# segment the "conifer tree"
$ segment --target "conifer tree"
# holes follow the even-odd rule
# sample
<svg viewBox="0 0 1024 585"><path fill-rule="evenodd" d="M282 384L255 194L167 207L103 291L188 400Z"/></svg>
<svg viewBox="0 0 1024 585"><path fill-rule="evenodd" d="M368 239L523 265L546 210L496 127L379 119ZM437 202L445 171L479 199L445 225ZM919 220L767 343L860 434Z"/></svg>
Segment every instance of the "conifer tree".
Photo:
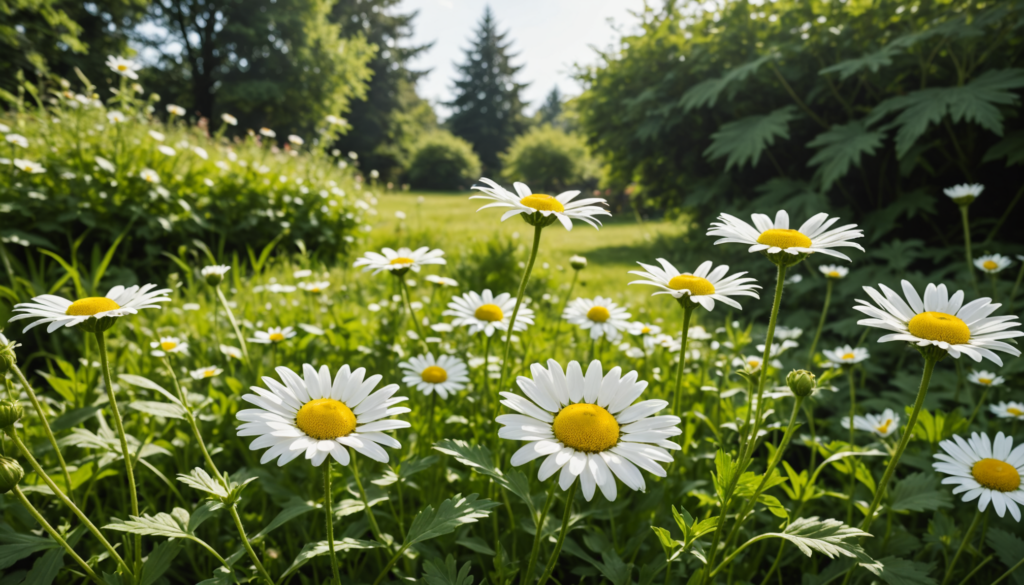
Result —
<svg viewBox="0 0 1024 585"><path fill-rule="evenodd" d="M469 141L481 159L485 173L492 173L500 167L499 154L507 149L514 137L525 129L525 121L522 115L523 103L520 96L526 85L516 82L515 76L523 66L513 66L510 61L515 55L508 53L512 42L507 40L507 33L500 33L494 16L489 7L484 12L471 47L465 51L466 61L457 67L462 79L455 80L456 98L447 104L454 111L448 123L453 133Z"/></svg>

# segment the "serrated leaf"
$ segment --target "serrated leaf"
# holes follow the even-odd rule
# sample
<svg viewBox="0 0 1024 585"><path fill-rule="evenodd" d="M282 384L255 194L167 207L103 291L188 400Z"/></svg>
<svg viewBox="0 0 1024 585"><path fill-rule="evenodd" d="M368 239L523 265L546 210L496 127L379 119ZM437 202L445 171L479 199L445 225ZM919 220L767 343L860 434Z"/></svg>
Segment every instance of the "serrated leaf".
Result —
<svg viewBox="0 0 1024 585"><path fill-rule="evenodd" d="M528 480L519 472L514 470L506 474L494 466L494 460L492 452L482 445L473 445L461 440L445 439L434 444L433 448L438 451L454 458L459 462L469 467L475 471L494 478L500 486L518 496L528 507L532 517L536 517L537 513L530 494Z"/></svg>
<svg viewBox="0 0 1024 585"><path fill-rule="evenodd" d="M1024 541L1011 533L991 526L986 534L986 543L991 549L995 551L1000 561L1008 568L1015 566L1024 556ZM1011 574L1011 578L1019 585L1024 585L1024 572L1018 570Z"/></svg>
<svg viewBox="0 0 1024 585"><path fill-rule="evenodd" d="M206 492L218 498L227 498L229 494L222 484L217 480L213 478L202 468L194 468L189 475L182 474L178 474L177 480L195 489Z"/></svg>
<svg viewBox="0 0 1024 585"><path fill-rule="evenodd" d="M456 544L467 548L478 553L493 556L496 554L493 548L486 543L483 539L473 536L464 536L456 540Z"/></svg>
<svg viewBox="0 0 1024 585"><path fill-rule="evenodd" d="M16 532L9 524L0 524L0 569L6 569L18 561L37 552L61 546L48 537L41 537Z"/></svg>
<svg viewBox="0 0 1024 585"><path fill-rule="evenodd" d="M1018 130L1010 133L1004 138L990 148L983 157L982 162L992 162L1000 159L1005 158L1007 167L1024 164L1024 130Z"/></svg>
<svg viewBox="0 0 1024 585"><path fill-rule="evenodd" d="M154 548L149 554L143 565L140 577L140 585L153 585L171 566L171 564L181 550L182 546L180 542L176 541L166 541Z"/></svg>
<svg viewBox="0 0 1024 585"><path fill-rule="evenodd" d="M685 92L678 103L683 106L685 112L704 106L713 107L717 101L721 93L727 89L732 83L742 81L754 73L765 63L776 56L774 52L747 63L730 69L721 77L705 80L695 85Z"/></svg>
<svg viewBox="0 0 1024 585"><path fill-rule="evenodd" d="M831 519L822 520L816 517L800 518L791 523L782 533L769 533L764 535L783 538L795 544L799 550L809 557L815 552L822 554L830 558L845 557L853 558L862 563L871 563L871 559L858 544L857 540L862 537L871 535L859 529L848 526L839 520Z"/></svg>
<svg viewBox="0 0 1024 585"><path fill-rule="evenodd" d="M131 409L155 416L177 419L184 419L185 411L183 407L173 404L151 401L135 401L128 405Z"/></svg>
<svg viewBox="0 0 1024 585"><path fill-rule="evenodd" d="M294 496L293 498L286 503L284 507L270 523L254 535L249 536L250 542L254 544L259 542L271 532L286 523L310 511L318 509L318 506L313 503ZM229 565L232 565L242 558L246 553L245 549L240 546L226 559Z"/></svg>
<svg viewBox="0 0 1024 585"><path fill-rule="evenodd" d="M424 573L422 581L429 585L473 585L474 577L470 574L471 563L467 561L460 569L457 569L457 564L455 558L449 554L443 562L440 558L431 559L424 564Z"/></svg>
<svg viewBox="0 0 1024 585"><path fill-rule="evenodd" d="M934 568L934 563L922 563L898 558L893 556L889 556L877 561L883 567L877 575L880 579L889 585L936 585L936 580L928 575Z"/></svg>
<svg viewBox="0 0 1024 585"><path fill-rule="evenodd" d="M858 57L845 60L820 70L817 74L824 75L831 73L838 73L841 81L845 80L851 76L865 69L875 73L883 67L891 65L894 56L901 52L901 48L893 43L877 51Z"/></svg>
<svg viewBox="0 0 1024 585"><path fill-rule="evenodd" d="M279 579L283 579L296 571L317 556L331 553L329 542L325 540L313 543L309 543L304 546L296 557L291 566L283 573ZM334 541L335 553L351 550L362 550L383 547L383 545L374 541L368 541L351 538L346 538L339 541Z"/></svg>
<svg viewBox="0 0 1024 585"><path fill-rule="evenodd" d="M453 498L443 501L436 510L430 504L417 514L409 528L403 546L406 547L453 532L464 524L473 523L488 516L490 510L498 506L498 503L488 500L479 500L477 494L472 494L463 498L460 493Z"/></svg>
<svg viewBox="0 0 1024 585"><path fill-rule="evenodd" d="M886 134L880 130L869 131L861 121L856 121L843 125L837 125L818 135L807 144L808 148L819 149L806 164L810 167L819 167L817 173L821 180L823 190L828 191L833 184L849 172L851 165L860 168L862 154L874 155L876 150L881 147Z"/></svg>
<svg viewBox="0 0 1024 585"><path fill-rule="evenodd" d="M952 497L949 489L938 489L938 480L935 475L924 472L910 474L898 482L892 492L892 500L891 509L895 511L909 511L913 512L932 511L942 508L952 508Z"/></svg>
<svg viewBox="0 0 1024 585"><path fill-rule="evenodd" d="M750 116L724 124L712 136L712 141L703 154L711 161L727 156L725 171L730 170L733 166L742 167L748 163L756 167L764 150L775 143L776 138L789 139L789 123L796 115L796 106L789 105L766 114Z"/></svg>
<svg viewBox="0 0 1024 585"><path fill-rule="evenodd" d="M111 523L103 527L106 530L113 530L148 536L161 536L171 538L187 538L191 536L187 531L189 515L186 511L180 508L175 508L175 512L182 511L183 515L179 514L173 515L161 512L155 515L131 516L125 521L113 517Z"/></svg>

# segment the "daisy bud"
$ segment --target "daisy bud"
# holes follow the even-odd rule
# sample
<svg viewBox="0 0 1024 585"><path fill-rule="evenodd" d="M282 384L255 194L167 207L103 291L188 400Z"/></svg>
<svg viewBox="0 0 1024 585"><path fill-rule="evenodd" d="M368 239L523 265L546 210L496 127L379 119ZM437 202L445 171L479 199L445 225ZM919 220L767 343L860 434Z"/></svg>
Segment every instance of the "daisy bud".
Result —
<svg viewBox="0 0 1024 585"><path fill-rule="evenodd" d="M7 493L18 485L24 476L24 471L18 461L12 458L6 457L0 457L0 493Z"/></svg>
<svg viewBox="0 0 1024 585"><path fill-rule="evenodd" d="M587 266L587 258L577 255L575 255L570 258L569 262L572 268L577 271L581 270Z"/></svg>
<svg viewBox="0 0 1024 585"><path fill-rule="evenodd" d="M0 376L2 376L8 372L17 362L17 358L14 349L17 345L16 343L7 341L5 337L0 332Z"/></svg>
<svg viewBox="0 0 1024 585"><path fill-rule="evenodd" d="M787 375L786 382L794 395L802 398L810 395L815 387L816 381L814 374L805 370L793 370Z"/></svg>
<svg viewBox="0 0 1024 585"><path fill-rule="evenodd" d="M5 429L11 426L20 420L24 413L23 408L17 402L9 400L4 400L0 402L0 428Z"/></svg>

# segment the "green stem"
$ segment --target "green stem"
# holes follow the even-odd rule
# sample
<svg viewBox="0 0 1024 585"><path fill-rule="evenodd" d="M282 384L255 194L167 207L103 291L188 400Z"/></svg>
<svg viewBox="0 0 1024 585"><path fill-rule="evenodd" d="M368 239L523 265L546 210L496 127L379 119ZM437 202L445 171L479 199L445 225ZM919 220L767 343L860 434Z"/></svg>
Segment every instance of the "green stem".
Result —
<svg viewBox="0 0 1024 585"><path fill-rule="evenodd" d="M185 412L186 419L189 424L206 463L210 471L223 487L228 488L228 484L212 460L204 441L196 420L189 404L187 396L181 387L168 357L165 355L163 359L165 365L170 375L179 399Z"/></svg>
<svg viewBox="0 0 1024 585"><path fill-rule="evenodd" d="M1019 271L1013 287L1008 301L1006 307L1008 313L1013 313L1014 301L1021 283L1024 278L1024 261L1022 261L1020 270Z"/></svg>
<svg viewBox="0 0 1024 585"><path fill-rule="evenodd" d="M556 544L551 556L546 566L545 570L537 585L544 585L551 576L555 567L568 531L571 509L575 494L581 481L577 479L572 484L567 493L566 498L565 510L563 514L562 524Z"/></svg>
<svg viewBox="0 0 1024 585"><path fill-rule="evenodd" d="M137 491L132 462L132 455L129 449L121 417L114 394L104 332L98 329L95 333L98 346L102 373L116 429L120 442L122 454L124 461L132 511L132 516L140 516ZM141 545L141 535L135 533L134 540L136 574L140 573L142 564Z"/></svg>
<svg viewBox="0 0 1024 585"><path fill-rule="evenodd" d="M967 585L972 577L979 571L989 562L994 558L994 555L990 555L976 565L972 571L958 584L961 585Z"/></svg>
<svg viewBox="0 0 1024 585"><path fill-rule="evenodd" d="M251 363L245 339L242 335L228 302L218 284L215 289L219 299L224 308L235 335L240 345L241 350L243 354L243 358L247 366L251 367Z"/></svg>
<svg viewBox="0 0 1024 585"><path fill-rule="evenodd" d="M968 269L972 284L975 290L976 294L980 295L973 259L971 247L971 233L969 221L969 215L968 210L969 204L961 204L959 206L961 213L962 222L964 233L965 256Z"/></svg>
<svg viewBox="0 0 1024 585"><path fill-rule="evenodd" d="M404 273L401 275L397 276L401 293L409 318L413 324L421 345L425 351L429 351L426 340L423 334L421 326L415 314L411 305L410 295L404 278Z"/></svg>
<svg viewBox="0 0 1024 585"><path fill-rule="evenodd" d="M990 385L986 385L981 395L976 404L968 421L968 429L975 419L981 408L984 404L988 394L991 387Z"/></svg>
<svg viewBox="0 0 1024 585"><path fill-rule="evenodd" d="M12 491L32 516L55 541L61 545L90 578L98 584L103 585L103 581L98 577L92 569L74 550L45 519L31 503L21 490L19 486L15 485Z"/></svg>
<svg viewBox="0 0 1024 585"><path fill-rule="evenodd" d="M237 530L242 538L243 545L260 574L270 585L274 585L274 581L263 566L255 552L246 534L235 505L229 505L228 509L231 515Z"/></svg>
<svg viewBox="0 0 1024 585"><path fill-rule="evenodd" d="M501 368L501 374L499 380L499 391L504 388L504 383L508 368L511 345L511 341L517 316L524 299L526 287L538 252L543 226L537 225L535 231L531 253L527 264L524 270L517 294L516 303L508 326L505 343L504 355Z"/></svg>
<svg viewBox="0 0 1024 585"><path fill-rule="evenodd" d="M20 451L36 473L65 505L69 507L72 511L86 527L100 542L112 559L116 561L128 575L133 575L132 570L106 539L99 530L79 508L62 492L58 489L56 485L43 470L39 464L18 436L15 430L12 426L5 429Z"/></svg>
<svg viewBox="0 0 1024 585"><path fill-rule="evenodd" d="M39 417L42 422L42 426L57 457L63 473L68 497L74 502L73 487L69 471L55 437L48 422L46 414L34 391L21 370L16 364L12 364L11 369L18 378L29 397Z"/></svg>
<svg viewBox="0 0 1024 585"><path fill-rule="evenodd" d="M553 503L555 489L558 482L552 481L547 494L542 512L535 522L536 531L526 571L523 573L520 581L521 585L527 585L532 579L535 572L536 563L538 559L544 523L547 516Z"/></svg>
<svg viewBox="0 0 1024 585"><path fill-rule="evenodd" d="M848 379L850 396L849 429L849 444L853 447L855 433L854 420L856 408L855 382L854 377L853 366L847 366Z"/></svg>
<svg viewBox="0 0 1024 585"><path fill-rule="evenodd" d="M564 319L561 318L570 299L578 278L579 270L574 270L574 274L569 288L558 312L556 316L557 322L551 348L548 353L553 354L556 347L561 334L562 326Z"/></svg>
<svg viewBox="0 0 1024 585"><path fill-rule="evenodd" d="M324 470L324 486L325 510L327 538L329 544L330 558L334 584L341 585L338 563L335 552L334 543L333 518L332 503L333 497L331 485L331 472L332 458L328 456Z"/></svg>
<svg viewBox="0 0 1024 585"><path fill-rule="evenodd" d="M678 417L681 416L682 405L683 399L682 384L688 339L688 332L690 321L695 305L688 298L680 299L680 303L684 310L684 320L682 332L680 356L677 370L674 394L673 414Z"/></svg>
<svg viewBox="0 0 1024 585"><path fill-rule="evenodd" d="M991 583L991 585L996 585L1010 576L1011 574L1022 566L1024 566L1024 558L1019 561L996 580Z"/></svg>
<svg viewBox="0 0 1024 585"><path fill-rule="evenodd" d="M823 329L830 303L831 296L834 284L833 278L826 277L827 286L825 298L817 329L809 350L807 361L807 366L810 367L813 361L813 357Z"/></svg>
<svg viewBox="0 0 1024 585"><path fill-rule="evenodd" d="M967 546L979 522L983 515L981 511L976 511L975 515L956 552L952 560L947 567L944 578L941 585L946 585L952 576L956 566L957 562L964 550Z"/></svg>
<svg viewBox="0 0 1024 585"><path fill-rule="evenodd" d="M366 514L370 524L372 533L377 541L383 544L387 542L383 538L378 524L372 511L364 488L361 481L357 463L354 454L352 456L352 465L353 473L360 495L365 507Z"/></svg>

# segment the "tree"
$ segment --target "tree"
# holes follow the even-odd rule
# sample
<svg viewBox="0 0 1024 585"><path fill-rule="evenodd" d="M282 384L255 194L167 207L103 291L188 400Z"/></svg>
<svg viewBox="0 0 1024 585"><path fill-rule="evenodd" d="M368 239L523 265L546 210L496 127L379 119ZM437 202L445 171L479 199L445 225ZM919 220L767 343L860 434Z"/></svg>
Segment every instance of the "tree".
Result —
<svg viewBox="0 0 1024 585"><path fill-rule="evenodd" d="M138 40L159 51L162 57L155 71L151 70L144 83L193 111L207 117L227 111L238 118L243 127L271 126L279 132L309 133L330 114L337 115L348 110L352 101L364 97L371 70L366 66L376 49L360 34L344 39L340 24L331 22L330 13L333 3L329 0L156 0L149 14L149 26L142 31L161 30L156 36L138 36Z"/></svg>
<svg viewBox="0 0 1024 585"><path fill-rule="evenodd" d="M500 33L489 6L485 11L470 48L465 51L466 61L457 67L462 78L455 81L456 98L446 105L452 108L453 114L447 122L453 133L469 141L477 152L487 173L492 173L500 167L499 153L507 149L513 138L525 129L525 122L522 115L523 104L520 95L526 84L517 83L514 78L522 66L513 66L510 61L514 55L508 53L512 41L506 41L507 33Z"/></svg>
<svg viewBox="0 0 1024 585"><path fill-rule="evenodd" d="M522 181L535 188L551 191L561 191L570 188L591 187L595 186L599 168L589 153L584 139L576 133L568 133L549 124L542 124L515 138L508 151L500 156L503 163L502 176L508 181Z"/></svg>
<svg viewBox="0 0 1024 585"><path fill-rule="evenodd" d="M365 169L377 169L386 177L393 175L394 168L403 166L408 162L413 147L423 131L436 128L436 118L427 102L415 94L415 83L427 71L413 71L406 66L409 61L432 45L408 46L408 40L412 35L413 21L417 13L394 13L400 0L340 0L335 3L331 13L332 20L340 25L344 36L362 34L379 49L369 64L372 74L365 100L354 101L347 117L352 129L335 143L343 151L354 151L359 154L361 166Z"/></svg>
<svg viewBox="0 0 1024 585"><path fill-rule="evenodd" d="M562 101L562 97L557 84L551 91L536 113L535 118L539 124L548 124L558 127L562 127L561 118L563 106Z"/></svg>

